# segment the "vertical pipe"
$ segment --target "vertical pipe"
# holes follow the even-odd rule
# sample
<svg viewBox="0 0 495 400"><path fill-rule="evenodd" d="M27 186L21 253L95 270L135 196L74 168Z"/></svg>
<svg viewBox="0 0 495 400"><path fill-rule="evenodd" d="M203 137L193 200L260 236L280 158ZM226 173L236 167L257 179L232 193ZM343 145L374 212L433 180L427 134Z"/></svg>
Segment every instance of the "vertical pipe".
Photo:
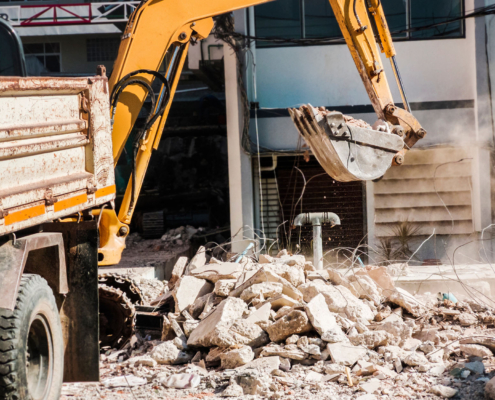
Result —
<svg viewBox="0 0 495 400"><path fill-rule="evenodd" d="M322 233L321 224L318 218L313 224L313 264L317 270L322 270L323 268Z"/></svg>

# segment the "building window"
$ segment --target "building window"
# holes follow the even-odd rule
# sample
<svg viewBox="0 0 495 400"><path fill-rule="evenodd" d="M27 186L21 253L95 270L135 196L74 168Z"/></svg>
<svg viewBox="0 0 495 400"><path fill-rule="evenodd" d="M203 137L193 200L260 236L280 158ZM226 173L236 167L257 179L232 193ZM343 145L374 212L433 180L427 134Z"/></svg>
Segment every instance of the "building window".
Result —
<svg viewBox="0 0 495 400"><path fill-rule="evenodd" d="M23 44L26 61L26 66L28 75L35 76L56 72L61 72L61 56L60 43L25 43Z"/></svg>
<svg viewBox="0 0 495 400"><path fill-rule="evenodd" d="M87 51L87 62L113 61L116 59L120 43L120 38L103 38L87 39L86 45Z"/></svg>
<svg viewBox="0 0 495 400"><path fill-rule="evenodd" d="M271 37L291 39L342 38L341 32L328 0L278 0L260 5L255 7L255 24L257 37ZM463 0L382 0L382 2L389 27L394 39L422 39L463 37L463 23L458 21L442 25L440 23L463 15ZM257 40L258 48L282 44L268 41ZM413 31L414 28L431 27L432 28Z"/></svg>

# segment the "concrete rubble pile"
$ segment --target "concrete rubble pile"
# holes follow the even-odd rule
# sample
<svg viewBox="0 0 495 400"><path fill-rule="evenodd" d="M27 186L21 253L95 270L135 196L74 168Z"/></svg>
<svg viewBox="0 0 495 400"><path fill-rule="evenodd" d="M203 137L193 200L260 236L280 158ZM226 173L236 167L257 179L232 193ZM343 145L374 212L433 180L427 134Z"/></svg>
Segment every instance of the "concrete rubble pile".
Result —
<svg viewBox="0 0 495 400"><path fill-rule="evenodd" d="M406 291L396 287L386 267L372 266L356 269L346 274L334 269L318 270L301 255L291 255L283 249L276 257L261 254L257 263L250 257L243 257L239 263L220 261L212 257L207 264L205 249L201 248L190 262L184 257L179 259L163 292L150 304L163 312L163 328L160 340L152 340L137 332L122 350L108 352L103 356L103 385L115 385L117 377L123 374L133 379L141 379L141 385L151 385L155 388L188 390L193 393L210 392L222 397L239 397L257 395L266 398L297 398L299 392L365 400L377 398L412 398L421 394L422 398L451 397L471 391L477 391L483 395L486 383L487 398L495 399L495 381L489 381L488 374L495 349L494 330L489 329L495 322L495 312L480 299L454 303L448 300L424 304Z"/></svg>

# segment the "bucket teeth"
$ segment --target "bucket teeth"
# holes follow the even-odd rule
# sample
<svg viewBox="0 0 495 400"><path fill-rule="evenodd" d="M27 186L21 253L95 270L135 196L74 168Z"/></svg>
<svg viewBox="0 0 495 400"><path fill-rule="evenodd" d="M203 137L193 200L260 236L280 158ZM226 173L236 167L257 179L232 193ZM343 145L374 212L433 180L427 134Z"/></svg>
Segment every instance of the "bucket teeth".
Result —
<svg viewBox="0 0 495 400"><path fill-rule="evenodd" d="M400 137L391 133L376 131L370 128L364 128L368 125L363 122L356 124L357 121L349 117L344 117L343 113L313 107L308 104L302 106L298 109L289 109L289 113L298 131L311 149L316 158L327 173L335 179L342 182L377 179L383 176L391 165L395 155L403 149L404 143ZM350 122L346 124L346 118Z"/></svg>

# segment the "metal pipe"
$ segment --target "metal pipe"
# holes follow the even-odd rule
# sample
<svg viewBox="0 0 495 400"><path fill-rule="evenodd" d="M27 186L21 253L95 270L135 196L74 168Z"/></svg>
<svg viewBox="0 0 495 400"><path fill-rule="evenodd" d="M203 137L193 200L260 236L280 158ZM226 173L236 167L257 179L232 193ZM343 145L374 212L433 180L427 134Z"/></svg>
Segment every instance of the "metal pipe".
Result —
<svg viewBox="0 0 495 400"><path fill-rule="evenodd" d="M395 76L400 93L404 105L404 109L410 113L411 113L411 111L409 103L406 96L405 91L403 84L398 67L395 56L392 56L390 59L392 68Z"/></svg>
<svg viewBox="0 0 495 400"><path fill-rule="evenodd" d="M322 270L323 268L322 234L321 225L323 223L329 223L333 226L341 224L340 218L334 213L328 212L314 212L312 213L302 213L296 216L293 223L294 227L305 225L311 223L313 227L313 262L317 270Z"/></svg>

